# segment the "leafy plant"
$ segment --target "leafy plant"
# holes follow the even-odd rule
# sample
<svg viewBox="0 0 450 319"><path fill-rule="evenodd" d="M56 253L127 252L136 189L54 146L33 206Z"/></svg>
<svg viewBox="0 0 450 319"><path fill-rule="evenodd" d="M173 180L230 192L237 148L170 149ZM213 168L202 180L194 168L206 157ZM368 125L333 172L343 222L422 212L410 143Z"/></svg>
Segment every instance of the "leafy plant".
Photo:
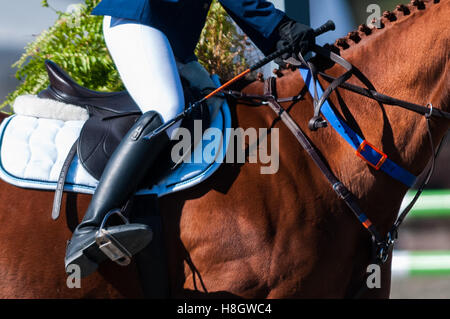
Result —
<svg viewBox="0 0 450 319"><path fill-rule="evenodd" d="M255 54L256 50L254 46L248 39L246 35L239 31L239 30L222 7L218 1L214 0L211 5L206 24L196 48L196 54L200 62L210 73L219 75L221 79L226 80L230 79L234 76L248 68L248 61L252 54Z"/></svg>
<svg viewBox="0 0 450 319"><path fill-rule="evenodd" d="M13 104L16 97L25 94L36 94L49 85L44 63L45 59L50 59L63 67L78 83L93 90L104 91L117 91L125 89L105 44L102 31L102 17L90 15L90 12L101 0L87 0L69 13L56 10L50 6L47 0L43 0L42 5L54 10L59 15L53 26L43 32L32 42L25 47L25 51L19 60L13 64L12 68L17 68L16 77L21 82L14 92L10 93L0 108ZM243 51L250 45L245 35L241 34L218 2L214 0L211 7L204 30L196 50L199 60L211 73L217 73L224 81L247 68L247 61Z"/></svg>

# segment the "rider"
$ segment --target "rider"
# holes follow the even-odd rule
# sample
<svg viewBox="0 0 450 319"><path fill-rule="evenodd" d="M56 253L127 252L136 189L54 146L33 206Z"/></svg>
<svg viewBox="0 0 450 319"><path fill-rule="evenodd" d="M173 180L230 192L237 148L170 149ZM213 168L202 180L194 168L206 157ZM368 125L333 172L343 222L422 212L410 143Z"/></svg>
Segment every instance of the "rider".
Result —
<svg viewBox="0 0 450 319"><path fill-rule="evenodd" d="M141 110L143 114L126 135L110 159L103 173L84 218L75 230L66 250L65 263L66 271L71 264L77 264L81 269L81 275L86 276L93 272L99 263L108 259L96 243L96 236L105 217L112 210L122 207L135 190L154 162L159 152L168 144L170 136L177 130L179 123L154 139L147 140L142 138L184 110L184 97L176 62L186 63L196 61L194 50L199 39L212 0L102 0L91 14L104 16L103 27L104 37L110 53L126 88ZM292 43L292 54L306 51L314 42L314 33L311 28L292 20L266 0L218 0L226 11L263 53L267 55ZM110 226L106 228L115 244L133 256L151 241L152 233L146 225L129 223L121 226Z"/></svg>

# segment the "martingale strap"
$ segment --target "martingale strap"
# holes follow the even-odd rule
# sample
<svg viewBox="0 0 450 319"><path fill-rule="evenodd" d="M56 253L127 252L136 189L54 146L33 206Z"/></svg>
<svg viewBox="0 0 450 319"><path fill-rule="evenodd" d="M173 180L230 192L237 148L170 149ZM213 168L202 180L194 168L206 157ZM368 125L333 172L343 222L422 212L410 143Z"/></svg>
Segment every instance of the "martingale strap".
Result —
<svg viewBox="0 0 450 319"><path fill-rule="evenodd" d="M269 77L265 83L264 93L266 102L275 113L279 115L281 119L287 127L293 134L304 149L322 172L330 184L337 195L342 199L364 228L371 234L372 244L372 252L371 263L375 263L380 265L384 263L388 258L394 242L390 232L385 239L382 237L368 217L364 213L358 203L358 200L344 185L334 174L319 154L317 150L294 120L290 116L286 110L280 105L277 99L275 78ZM361 288L354 297L358 297L365 289L366 285Z"/></svg>
<svg viewBox="0 0 450 319"><path fill-rule="evenodd" d="M382 170L393 178L401 182L410 188L414 185L417 177L388 158L388 156L374 146L356 133L354 130L349 127L341 117L337 115L327 100L322 103L321 110L322 114L330 124L341 136L348 144L356 150L356 155L368 163L369 165L377 170ZM312 96L314 96L314 81L312 81L312 75L310 69L299 68L300 73L304 80ZM316 85L318 94L323 95L323 90L318 80Z"/></svg>
<svg viewBox="0 0 450 319"><path fill-rule="evenodd" d="M280 104L277 99L276 86L275 78L271 77L266 80L264 88L264 96L266 101L269 106L281 119L286 126L292 133L317 166L321 171L339 197L343 200L363 226L368 230L371 235L374 246L373 256L385 258L387 250L387 242L383 240L383 239L373 224L363 212L358 203L357 199L334 174L318 152L316 147L312 144L302 130L285 109Z"/></svg>
<svg viewBox="0 0 450 319"><path fill-rule="evenodd" d="M222 92L237 99L255 102L246 105L253 106L268 105L279 117L296 138L300 144L321 171L332 187L335 192L345 203L364 228L370 233L372 241L372 255L370 263L381 265L385 263L389 257L398 234L398 228L419 197L432 175L435 160L438 155L442 141L436 153L434 148L429 124L429 120L432 116L436 116L432 107L425 113L432 152L432 163L425 181L420 185L419 189L411 203L400 214L389 232L384 237L379 233L374 225L359 206L358 200L333 173L330 168L298 125L280 103L290 101L297 101L302 99L303 95L287 98L278 98L276 90L276 81L275 77L270 77L265 81L264 90L264 95L248 95L241 92L231 91ZM313 96L315 107L328 121L339 134L356 150L356 154L377 170L381 170L410 187L414 184L416 177L387 158L387 155L377 149L353 131L334 111L327 100L329 94L323 92L318 81L311 81L311 70L299 69L310 92ZM359 297L366 290L367 286L363 284L354 297ZM422 112L421 108L412 111ZM321 93L320 104L318 97ZM398 105L396 101L393 105ZM403 103L410 103L401 101Z"/></svg>
<svg viewBox="0 0 450 319"><path fill-rule="evenodd" d="M230 91L222 93L238 99L250 101L250 106L268 105L279 117L296 138L300 144L321 171L336 193L345 203L372 237L372 251L371 264L382 265L387 261L392 251L394 242L398 235L398 230L402 222L417 200L428 182L433 172L435 160L438 155L442 145L442 140L436 153L434 147L430 127L430 117L436 117L450 119L450 113L434 109L430 103L425 107L384 95L370 89L370 82L361 74L355 74L364 84L369 83L368 89L345 83L349 76L354 74L352 65L341 57L332 52L316 45L314 51L345 68L347 72L337 78L332 77L317 71L314 65L305 61L301 53L298 60L288 61L292 65L297 66L312 97L314 104L314 116L308 124L309 129L314 131L329 124L335 129L348 144L356 150L356 155L377 170L381 170L410 188L415 184L417 177L389 159L387 155L375 147L349 127L345 121L334 110L329 103L328 99L332 91L340 87L370 98L384 104L398 106L420 114L424 115L427 121L427 130L432 152L432 163L425 180L419 186L416 194L410 204L401 212L390 230L384 237L380 234L358 204L358 200L333 173L330 168L298 125L280 103L289 101L293 102L302 99L303 95L287 98L278 98L276 90L276 79L272 76L265 81L264 95L248 95L242 92ZM331 83L324 92L316 77L318 73ZM367 288L365 282L356 293L355 298L359 297ZM324 116L327 121L323 120L320 114Z"/></svg>

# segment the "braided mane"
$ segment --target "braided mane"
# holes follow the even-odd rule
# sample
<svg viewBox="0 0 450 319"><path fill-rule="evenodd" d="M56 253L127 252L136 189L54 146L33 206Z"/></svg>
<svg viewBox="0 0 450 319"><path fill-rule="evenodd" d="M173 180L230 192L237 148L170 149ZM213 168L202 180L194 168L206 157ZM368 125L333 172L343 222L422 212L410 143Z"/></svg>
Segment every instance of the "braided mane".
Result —
<svg viewBox="0 0 450 319"><path fill-rule="evenodd" d="M397 5L394 11L384 11L379 21L379 31L376 25L377 19L374 18L371 22L371 25L361 24L356 31L351 31L345 36L336 40L333 44L326 44L323 46L336 53L339 54L341 50L346 50L353 47L356 47L361 40L369 37L373 34L375 34L383 29L392 27L398 21L407 19L412 16L412 13L425 10L431 6L440 3L440 0L411 0L409 4L406 5L402 4ZM297 67L289 64L279 66L272 71L279 78L284 75L283 70L296 70ZM264 81L262 73L258 75L258 81Z"/></svg>
<svg viewBox="0 0 450 319"><path fill-rule="evenodd" d="M426 8L434 4L438 4L441 0L430 0L426 1L416 0L412 0L408 5L399 4L394 11L384 11L382 16L379 22L380 29L390 26L394 25L396 21L400 18L404 16L410 16L412 12L420 10L426 10ZM371 23L373 24L370 26L363 24L358 27L358 30L349 32L346 36L338 39L331 46L338 50L345 50L359 43L363 37L371 36L369 35L376 33L378 29L375 25L378 19L374 18Z"/></svg>

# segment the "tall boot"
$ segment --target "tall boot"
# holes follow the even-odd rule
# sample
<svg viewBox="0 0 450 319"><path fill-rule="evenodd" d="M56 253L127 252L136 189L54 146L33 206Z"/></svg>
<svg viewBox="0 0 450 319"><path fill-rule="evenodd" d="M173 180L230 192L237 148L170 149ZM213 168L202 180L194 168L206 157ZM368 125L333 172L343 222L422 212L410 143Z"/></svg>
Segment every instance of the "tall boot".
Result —
<svg viewBox="0 0 450 319"><path fill-rule="evenodd" d="M80 267L82 278L97 270L98 264L109 258L113 260L115 255L118 263L124 263L123 257L129 262L129 258L147 246L152 238L152 231L147 225L126 223L122 225L105 227L102 223L106 220L113 211L119 212L119 210L133 194L159 154L169 142L168 134L162 134L149 140L142 138L160 126L163 122L161 117L157 112L149 111L142 115L123 139L111 157L106 166L83 220L76 228L71 239L68 243L66 250L65 263L66 271L73 272L68 266L76 264Z"/></svg>

